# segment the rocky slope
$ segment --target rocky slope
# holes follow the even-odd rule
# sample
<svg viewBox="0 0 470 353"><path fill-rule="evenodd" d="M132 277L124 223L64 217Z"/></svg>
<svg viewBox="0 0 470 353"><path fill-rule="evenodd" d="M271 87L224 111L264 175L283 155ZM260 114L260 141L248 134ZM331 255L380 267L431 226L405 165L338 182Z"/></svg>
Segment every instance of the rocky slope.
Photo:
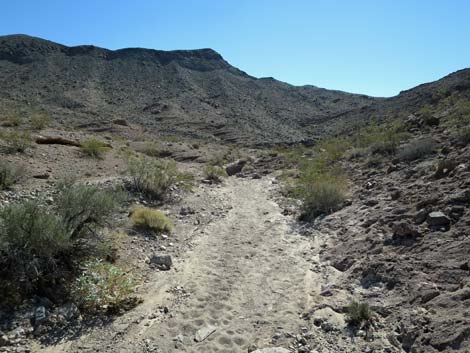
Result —
<svg viewBox="0 0 470 353"><path fill-rule="evenodd" d="M254 143L301 141L323 133L322 129L311 124L322 122L340 114L369 105L375 99L365 96L327 90L311 86L297 87L269 78L257 79L231 66L217 53L211 49L168 51L131 48L113 51L91 46L68 47L41 39L22 35L0 36L0 104L16 107L40 107L51 112L56 119L69 125L75 125L123 118L169 134L203 137L212 137L226 141Z"/></svg>

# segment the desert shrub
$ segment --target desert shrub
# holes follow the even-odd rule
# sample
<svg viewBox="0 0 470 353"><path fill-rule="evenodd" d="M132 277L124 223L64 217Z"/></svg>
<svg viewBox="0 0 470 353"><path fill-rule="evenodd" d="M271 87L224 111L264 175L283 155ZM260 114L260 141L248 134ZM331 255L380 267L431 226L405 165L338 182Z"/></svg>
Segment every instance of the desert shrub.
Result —
<svg viewBox="0 0 470 353"><path fill-rule="evenodd" d="M344 138L336 137L337 138L332 138L324 140L319 143L318 147L319 151L325 154L325 158L332 162L336 161L341 158L346 151L351 147L350 141Z"/></svg>
<svg viewBox="0 0 470 353"><path fill-rule="evenodd" d="M430 138L423 138L417 139L412 141L406 145L402 147L398 153L399 159L406 161L412 161L417 159L422 158L435 152L435 142Z"/></svg>
<svg viewBox="0 0 470 353"><path fill-rule="evenodd" d="M401 141L402 140L408 137L408 135L405 131L405 127L401 121L394 121L390 126L373 124L360 130L354 138L354 146L362 148L369 148L370 152L374 154L390 155L395 153Z"/></svg>
<svg viewBox="0 0 470 353"><path fill-rule="evenodd" d="M346 189L347 181L342 170L334 166L330 166L325 158L318 157L311 161L306 162L301 166L299 178L294 193L303 201L302 206L302 219L310 221L319 216L325 214L329 214L336 211L341 208L344 203L346 196Z"/></svg>
<svg viewBox="0 0 470 353"><path fill-rule="evenodd" d="M345 152L344 157L348 160L355 160L364 157L368 155L369 151L367 148L361 147L353 147Z"/></svg>
<svg viewBox="0 0 470 353"><path fill-rule="evenodd" d="M65 180L58 184L58 195L56 203L57 212L60 216L69 232L70 236L74 239L80 236L84 231L92 231L98 226L104 225L106 218L114 212L124 197L122 191L117 189L113 190L107 190L92 186L74 183L73 180Z"/></svg>
<svg viewBox="0 0 470 353"><path fill-rule="evenodd" d="M465 144L470 144L470 127L464 127L459 130L457 134L457 137L459 141Z"/></svg>
<svg viewBox="0 0 470 353"><path fill-rule="evenodd" d="M347 308L347 321L350 325L355 326L359 326L372 320L373 316L373 312L367 303L361 303L353 300Z"/></svg>
<svg viewBox="0 0 470 353"><path fill-rule="evenodd" d="M131 216L132 221L135 227L138 227L152 230L156 232L169 232L173 229L173 225L169 218L165 214L158 210L153 209L144 207L135 209Z"/></svg>
<svg viewBox="0 0 470 353"><path fill-rule="evenodd" d="M23 119L21 116L18 112L7 112L1 119L1 125L5 126L6 127L17 127L23 124Z"/></svg>
<svg viewBox="0 0 470 353"><path fill-rule="evenodd" d="M68 253L72 246L68 233L60 218L36 202L27 201L21 203L9 205L0 210L0 292L4 295L9 295L9 297L0 298L0 304L5 300L9 303L11 298L17 305L24 296L43 290L59 280L64 276L64 272L59 270L60 257Z"/></svg>
<svg viewBox="0 0 470 353"><path fill-rule="evenodd" d="M227 175L225 169L219 166L207 165L204 169L203 171L205 180L206 179L212 181L216 183L220 183Z"/></svg>
<svg viewBox="0 0 470 353"><path fill-rule="evenodd" d="M102 158L104 154L108 149L107 144L102 141L94 137L91 137L81 142L81 148L84 154L85 154L90 157L95 158Z"/></svg>
<svg viewBox="0 0 470 353"><path fill-rule="evenodd" d="M133 157L129 159L128 166L128 173L131 175L132 179L131 185L133 189L143 194L151 199L159 200L164 199L172 186L179 184L186 186L190 185L191 177L189 174L179 172L175 162L171 161L165 161L153 160L146 158L141 158Z"/></svg>
<svg viewBox="0 0 470 353"><path fill-rule="evenodd" d="M132 276L118 267L106 262L97 259L84 264L82 274L78 277L73 285L72 294L81 309L88 312L109 311L115 312L127 307L134 302L132 295L134 294L136 283Z"/></svg>
<svg viewBox="0 0 470 353"><path fill-rule="evenodd" d="M45 112L35 112L31 115L30 120L30 124L33 129L40 130L45 128L51 124L52 122L52 118Z"/></svg>
<svg viewBox="0 0 470 353"><path fill-rule="evenodd" d="M14 131L6 131L8 132L3 132L0 136L10 148L14 152L18 152L22 153L26 151L30 147L32 146L32 140L30 134L26 132Z"/></svg>
<svg viewBox="0 0 470 353"><path fill-rule="evenodd" d="M27 201L22 203L9 205L0 210L0 242L2 250L11 249L21 249L32 255L51 257L70 246L70 238L62 221L61 218L51 213L38 203L31 201Z"/></svg>
<svg viewBox="0 0 470 353"><path fill-rule="evenodd" d="M22 167L16 166L10 163L4 161L0 161L0 190L7 189L19 181L24 174L24 168Z"/></svg>

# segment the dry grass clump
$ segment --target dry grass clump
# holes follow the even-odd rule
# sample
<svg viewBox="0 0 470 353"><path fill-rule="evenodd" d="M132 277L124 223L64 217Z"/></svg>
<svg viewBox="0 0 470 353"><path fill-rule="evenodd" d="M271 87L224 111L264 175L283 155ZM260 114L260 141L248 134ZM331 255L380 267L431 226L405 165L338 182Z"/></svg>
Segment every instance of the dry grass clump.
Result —
<svg viewBox="0 0 470 353"><path fill-rule="evenodd" d="M158 210L153 209L144 207L135 209L131 216L131 219L135 227L149 229L153 231L158 233L163 232L169 232L173 229L173 225L169 218L165 214Z"/></svg>

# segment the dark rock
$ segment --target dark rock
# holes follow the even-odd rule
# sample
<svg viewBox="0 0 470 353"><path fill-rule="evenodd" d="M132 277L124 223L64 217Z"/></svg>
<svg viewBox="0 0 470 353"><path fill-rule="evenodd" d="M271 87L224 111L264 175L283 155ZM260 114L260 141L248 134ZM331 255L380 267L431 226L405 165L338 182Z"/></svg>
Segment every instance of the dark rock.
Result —
<svg viewBox="0 0 470 353"><path fill-rule="evenodd" d="M439 202L439 198L435 197L430 198L419 201L416 205L416 209L419 210L424 208L428 206L435 205Z"/></svg>
<svg viewBox="0 0 470 353"><path fill-rule="evenodd" d="M378 200L374 199L368 199L367 201L366 199L365 205L371 207L376 205L380 202Z"/></svg>
<svg viewBox="0 0 470 353"><path fill-rule="evenodd" d="M246 160L241 160L237 162L231 164L226 167L226 172L228 176L232 176L242 171L247 162Z"/></svg>
<svg viewBox="0 0 470 353"><path fill-rule="evenodd" d="M168 270L171 268L172 264L172 259L170 255L155 255L150 259L150 263L156 265L157 267L158 268L164 270Z"/></svg>
<svg viewBox="0 0 470 353"><path fill-rule="evenodd" d="M470 190L465 190L452 195L448 198L448 203L453 204L466 204L470 203Z"/></svg>
<svg viewBox="0 0 470 353"><path fill-rule="evenodd" d="M428 217L429 211L426 209L422 209L417 212L414 218L415 218L415 222L418 224L421 224L426 221L427 215Z"/></svg>
<svg viewBox="0 0 470 353"><path fill-rule="evenodd" d="M44 306L39 306L35 308L34 313L34 323L37 327L39 325L46 320L47 316L46 309Z"/></svg>
<svg viewBox="0 0 470 353"><path fill-rule="evenodd" d="M432 290L425 292L421 297L421 303L424 304L428 302L438 296L439 296L440 292L437 290Z"/></svg>
<svg viewBox="0 0 470 353"><path fill-rule="evenodd" d="M401 194L401 191L399 190L395 190L393 191L392 191L390 195L392 200L396 200L400 198Z"/></svg>
<svg viewBox="0 0 470 353"><path fill-rule="evenodd" d="M405 221L399 221L401 222L396 222L392 224L392 229L395 237L414 237L419 236L420 232L416 229L409 223Z"/></svg>
<svg viewBox="0 0 470 353"><path fill-rule="evenodd" d="M442 226L446 227L450 225L450 219L443 213L439 211L435 211L428 214L426 221L432 227L437 227Z"/></svg>

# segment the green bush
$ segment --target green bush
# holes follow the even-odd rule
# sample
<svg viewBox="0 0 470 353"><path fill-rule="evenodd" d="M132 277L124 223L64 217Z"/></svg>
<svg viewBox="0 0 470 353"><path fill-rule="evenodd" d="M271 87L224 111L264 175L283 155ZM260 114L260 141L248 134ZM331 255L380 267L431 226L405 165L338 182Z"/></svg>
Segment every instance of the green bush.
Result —
<svg viewBox="0 0 470 353"><path fill-rule="evenodd" d="M422 158L435 152L436 145L434 141L430 138L423 138L417 139L412 141L406 145L401 148L398 153L399 160L407 161L412 161L417 159Z"/></svg>
<svg viewBox="0 0 470 353"><path fill-rule="evenodd" d="M401 141L402 140L408 137L408 135L405 131L405 127L401 121L395 121L388 126L386 125L381 125L381 126L374 124L360 130L358 134L354 138L354 146L362 148L369 148L370 152L374 154L390 155L395 153Z"/></svg>
<svg viewBox="0 0 470 353"><path fill-rule="evenodd" d="M328 164L327 160L320 156L312 160L304 162L301 166L299 178L294 193L303 201L302 206L302 219L310 221L321 215L328 214L336 211L342 207L346 198L346 190L347 182L343 171L337 167Z"/></svg>
<svg viewBox="0 0 470 353"><path fill-rule="evenodd" d="M467 145L468 144L470 144L470 127L465 127L461 129L460 129L457 134L457 137L459 141Z"/></svg>
<svg viewBox="0 0 470 353"><path fill-rule="evenodd" d="M30 134L26 132L14 131L9 131L3 132L0 136L10 148L14 152L18 152L22 153L32 146L32 140Z"/></svg>
<svg viewBox="0 0 470 353"><path fill-rule="evenodd" d="M123 193L119 190L106 190L93 186L89 186L81 184L75 184L73 181L67 180L62 182L58 186L58 195L56 203L57 212L63 221L69 232L70 236L74 239L80 236L82 232L91 231L98 226L104 225L105 219L114 212L123 198Z"/></svg>
<svg viewBox="0 0 470 353"><path fill-rule="evenodd" d="M133 189L151 199L160 200L166 197L171 187L175 185L180 184L186 187L190 184L191 178L189 174L179 172L175 162L155 160L144 158L133 157L129 159L128 168L128 173L131 175L132 179L131 185Z"/></svg>
<svg viewBox="0 0 470 353"><path fill-rule="evenodd" d="M359 326L363 324L371 321L373 317L373 312L367 303L360 303L353 300L347 308L347 321L350 325L355 326Z"/></svg>
<svg viewBox="0 0 470 353"><path fill-rule="evenodd" d="M160 211L144 207L142 207L137 209L132 213L131 218L133 222L134 226L143 228L150 229L156 232L169 232L173 229L173 225L170 220L165 214Z"/></svg>
<svg viewBox="0 0 470 353"><path fill-rule="evenodd" d="M71 246L70 237L65 226L60 217L51 213L37 202L29 201L16 204L9 205L0 210L0 248L5 251L15 251L12 249L20 249L32 256L47 257L53 257L59 252Z"/></svg>
<svg viewBox="0 0 470 353"><path fill-rule="evenodd" d="M222 182L223 178L227 176L225 169L223 167L211 165L206 165L203 171L204 175L204 178L213 182L218 183Z"/></svg>
<svg viewBox="0 0 470 353"><path fill-rule="evenodd" d="M30 124L33 129L40 130L45 128L51 124L52 122L52 118L45 112L36 112L31 115L30 120Z"/></svg>
<svg viewBox="0 0 470 353"><path fill-rule="evenodd" d="M0 190L7 189L9 188L20 180L24 174L24 168L13 165L13 164L2 161L0 161Z"/></svg>
<svg viewBox="0 0 470 353"><path fill-rule="evenodd" d="M105 153L108 149L107 144L100 140L94 137L91 137L81 142L81 148L84 154L85 154L90 157L100 159L98 158L102 158Z"/></svg>
<svg viewBox="0 0 470 353"><path fill-rule="evenodd" d="M136 302L133 297L136 284L134 279L130 274L115 266L109 263L97 260L85 263L83 272L76 280L72 289L72 295L82 310L90 312L108 311L115 312L126 308Z"/></svg>

